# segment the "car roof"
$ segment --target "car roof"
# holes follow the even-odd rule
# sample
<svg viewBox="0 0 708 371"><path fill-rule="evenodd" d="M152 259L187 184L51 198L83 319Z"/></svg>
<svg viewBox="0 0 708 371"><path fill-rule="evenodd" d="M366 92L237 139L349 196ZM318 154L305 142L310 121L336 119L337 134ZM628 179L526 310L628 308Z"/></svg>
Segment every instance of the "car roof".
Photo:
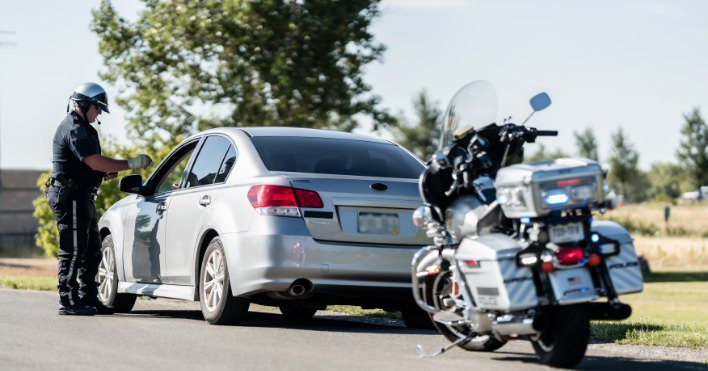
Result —
<svg viewBox="0 0 708 371"><path fill-rule="evenodd" d="M238 131L244 132L251 137L281 136L306 137L320 138L337 139L356 140L390 144L393 143L387 140L370 136L330 130L292 127L220 127L202 132L203 134L220 132L226 134L234 134Z"/></svg>

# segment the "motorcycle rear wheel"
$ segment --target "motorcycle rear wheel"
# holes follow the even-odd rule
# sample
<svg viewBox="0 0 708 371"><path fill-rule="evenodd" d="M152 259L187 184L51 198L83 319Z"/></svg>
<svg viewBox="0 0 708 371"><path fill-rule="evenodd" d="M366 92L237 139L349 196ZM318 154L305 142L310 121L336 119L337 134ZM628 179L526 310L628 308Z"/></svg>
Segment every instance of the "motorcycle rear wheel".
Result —
<svg viewBox="0 0 708 371"><path fill-rule="evenodd" d="M532 343L535 351L542 363L554 367L570 368L576 366L584 357L590 337L590 308L587 303L553 307L549 308L551 321L541 333L540 338Z"/></svg>
<svg viewBox="0 0 708 371"><path fill-rule="evenodd" d="M434 321L432 315L430 315L432 323L438 331L450 341L454 342L462 338L471 337L468 341L458 344L459 347L468 351L479 351L492 352L502 347L507 342L490 335L477 334L465 326L448 326ZM451 294L452 289L451 272L447 271L426 279L425 299L428 304L440 309L450 309L443 306L443 299Z"/></svg>

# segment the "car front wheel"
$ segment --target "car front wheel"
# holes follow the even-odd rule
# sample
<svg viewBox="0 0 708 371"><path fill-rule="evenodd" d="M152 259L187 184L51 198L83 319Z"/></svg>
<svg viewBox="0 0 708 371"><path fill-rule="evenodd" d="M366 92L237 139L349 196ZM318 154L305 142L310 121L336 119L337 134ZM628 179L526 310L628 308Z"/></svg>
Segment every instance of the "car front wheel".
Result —
<svg viewBox="0 0 708 371"><path fill-rule="evenodd" d="M219 237L215 237L209 244L202 260L200 274L199 289L200 303L202 312L205 319L208 323L216 325L231 325L241 323L247 313L250 303L246 298L233 297L230 287L229 275L224 252L223 246Z"/></svg>
<svg viewBox="0 0 708 371"><path fill-rule="evenodd" d="M130 294L121 294L117 292L118 282L116 271L115 252L111 235L107 235L103 240L101 249L102 259L99 265L98 272L96 276L96 280L98 284L98 298L104 305L112 309L117 313L127 313L131 311L136 301L136 295Z"/></svg>

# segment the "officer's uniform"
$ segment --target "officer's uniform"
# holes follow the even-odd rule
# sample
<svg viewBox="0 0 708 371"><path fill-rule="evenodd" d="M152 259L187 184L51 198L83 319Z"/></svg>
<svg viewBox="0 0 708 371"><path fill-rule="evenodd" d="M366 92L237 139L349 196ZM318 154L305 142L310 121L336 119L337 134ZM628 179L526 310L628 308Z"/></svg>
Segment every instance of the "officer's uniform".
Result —
<svg viewBox="0 0 708 371"><path fill-rule="evenodd" d="M85 157L102 153L97 131L84 119L75 112L70 112L58 127L53 140L53 170L47 186L47 201L55 214L59 235L58 274L60 302L63 307L71 307L84 303L90 305L98 300L95 278L101 258L101 242L97 224L97 216L94 202L98 188L105 174L92 169L82 161ZM80 284L76 283L77 273Z"/></svg>

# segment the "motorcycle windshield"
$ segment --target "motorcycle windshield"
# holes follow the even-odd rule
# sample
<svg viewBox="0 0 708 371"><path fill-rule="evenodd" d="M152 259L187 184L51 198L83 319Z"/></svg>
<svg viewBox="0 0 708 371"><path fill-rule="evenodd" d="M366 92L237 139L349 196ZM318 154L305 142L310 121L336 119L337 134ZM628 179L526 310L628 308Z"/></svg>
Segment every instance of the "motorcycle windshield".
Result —
<svg viewBox="0 0 708 371"><path fill-rule="evenodd" d="M480 128L496 121L497 109L497 101L495 89L491 83L483 80L479 80L470 83L461 88L452 98L447 108L443 117L441 135L438 148L441 149L449 146L452 142L454 136L458 136L473 128Z"/></svg>

